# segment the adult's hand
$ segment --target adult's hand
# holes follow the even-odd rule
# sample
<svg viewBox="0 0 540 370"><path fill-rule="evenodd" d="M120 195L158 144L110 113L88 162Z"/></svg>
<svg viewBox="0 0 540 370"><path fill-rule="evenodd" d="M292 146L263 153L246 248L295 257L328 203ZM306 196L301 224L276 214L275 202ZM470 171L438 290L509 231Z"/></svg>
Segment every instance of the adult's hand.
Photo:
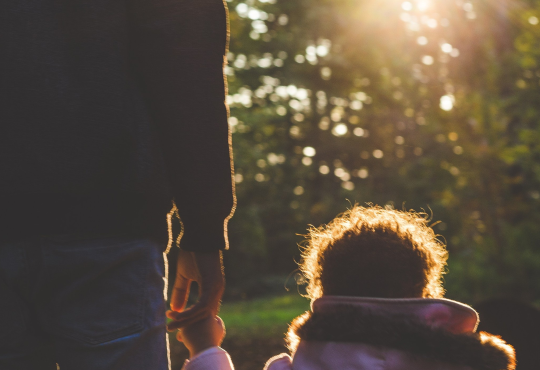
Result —
<svg viewBox="0 0 540 370"><path fill-rule="evenodd" d="M194 323L208 317L213 317L217 315L224 288L224 277L221 251L205 252L192 252L180 251L177 263L177 272L171 298L171 311L167 311L167 317L174 320L168 324L168 330L174 330ZM197 281L199 288L199 297L197 302L192 306L186 309L186 305L189 294L191 283Z"/></svg>

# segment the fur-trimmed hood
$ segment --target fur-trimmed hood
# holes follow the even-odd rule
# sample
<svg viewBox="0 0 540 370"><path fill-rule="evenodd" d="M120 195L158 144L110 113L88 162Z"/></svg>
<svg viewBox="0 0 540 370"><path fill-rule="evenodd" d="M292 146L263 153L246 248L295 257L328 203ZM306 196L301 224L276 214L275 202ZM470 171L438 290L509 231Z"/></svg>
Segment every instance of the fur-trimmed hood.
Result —
<svg viewBox="0 0 540 370"><path fill-rule="evenodd" d="M298 323L294 330L301 341L294 355L292 367L295 370L363 369L376 370L434 370L511 370L515 368L515 356L513 348L498 337L485 333L476 333L478 315L472 308L458 302L444 299L387 299L325 296L313 302L312 310L303 323Z"/></svg>

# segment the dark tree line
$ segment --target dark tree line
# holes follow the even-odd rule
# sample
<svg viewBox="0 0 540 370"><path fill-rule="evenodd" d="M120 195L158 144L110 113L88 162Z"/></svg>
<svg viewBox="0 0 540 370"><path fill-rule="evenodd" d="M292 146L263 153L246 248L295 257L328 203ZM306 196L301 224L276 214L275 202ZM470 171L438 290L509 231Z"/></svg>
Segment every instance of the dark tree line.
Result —
<svg viewBox="0 0 540 370"><path fill-rule="evenodd" d="M505 296L540 302L540 97L540 1L509 2L421 0L402 1L317 0L229 1L231 33L228 73L239 210L231 222L231 247L227 261L230 286L240 286L257 277L291 272L298 257L297 245L308 224L320 225L346 209L352 203L371 203L428 212L438 223L434 227L446 241L450 252L449 273L446 279L449 297L472 301L491 296Z"/></svg>

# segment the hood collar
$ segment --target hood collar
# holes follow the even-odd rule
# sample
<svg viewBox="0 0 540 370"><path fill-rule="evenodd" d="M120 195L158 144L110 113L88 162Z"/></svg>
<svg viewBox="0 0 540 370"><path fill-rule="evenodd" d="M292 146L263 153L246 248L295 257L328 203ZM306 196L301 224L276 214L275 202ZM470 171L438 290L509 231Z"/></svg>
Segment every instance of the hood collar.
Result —
<svg viewBox="0 0 540 370"><path fill-rule="evenodd" d="M394 299L362 297L336 296L324 296L311 302L311 308L314 313L329 313L344 306L351 307L359 307L367 309L376 313L383 313L389 315L409 316L431 327L444 329L454 334L474 333L477 328L479 320L477 312L471 307L462 303L447 299L417 298Z"/></svg>

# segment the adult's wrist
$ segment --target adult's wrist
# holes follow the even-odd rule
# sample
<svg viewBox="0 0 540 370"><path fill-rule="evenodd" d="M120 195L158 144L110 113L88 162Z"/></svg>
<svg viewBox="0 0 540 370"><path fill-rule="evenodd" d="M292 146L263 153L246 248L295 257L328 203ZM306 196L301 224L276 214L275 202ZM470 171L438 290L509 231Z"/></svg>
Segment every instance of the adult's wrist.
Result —
<svg viewBox="0 0 540 370"><path fill-rule="evenodd" d="M193 252L208 252L228 249L228 237L225 219L221 218L203 219L199 220L194 218L183 221L184 223L184 232L180 241L180 246L182 250Z"/></svg>

